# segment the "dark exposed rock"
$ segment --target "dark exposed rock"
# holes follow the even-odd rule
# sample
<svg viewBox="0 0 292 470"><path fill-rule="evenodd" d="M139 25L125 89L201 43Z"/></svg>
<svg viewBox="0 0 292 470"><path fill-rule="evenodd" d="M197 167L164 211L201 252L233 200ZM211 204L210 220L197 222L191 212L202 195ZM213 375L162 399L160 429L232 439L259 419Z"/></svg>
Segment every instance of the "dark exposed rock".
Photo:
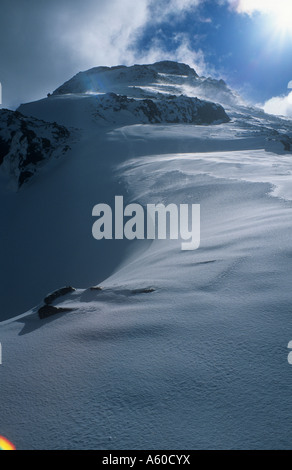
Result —
<svg viewBox="0 0 292 470"><path fill-rule="evenodd" d="M69 312L73 311L73 309L67 308L59 308L49 305L45 305L38 310L39 317L40 319L44 319L52 316L57 314Z"/></svg>
<svg viewBox="0 0 292 470"><path fill-rule="evenodd" d="M157 99L135 99L122 95L118 95L111 92L97 97L96 102L96 117L108 122L112 122L113 118L111 113L107 110L112 110L116 112L126 111L126 117L121 113L114 118L115 123L126 119L128 123L149 123L153 124L162 123L185 123L201 125L216 124L225 123L230 121L230 119L221 105L192 97L171 95L161 96Z"/></svg>
<svg viewBox="0 0 292 470"><path fill-rule="evenodd" d="M18 181L19 187L20 187L34 175L35 174L31 171L27 171L25 170L20 173Z"/></svg>
<svg viewBox="0 0 292 470"><path fill-rule="evenodd" d="M263 132L263 136L264 134L267 138L268 142L274 142L279 144L280 143L281 145L278 150L279 150L281 154L283 151L286 152L292 152L292 138L291 136L287 134L283 134L283 133L276 130L275 129L273 130L269 128L265 129L264 127Z"/></svg>
<svg viewBox="0 0 292 470"><path fill-rule="evenodd" d="M64 287L59 289L55 291L49 295L44 299L45 304L49 305L57 299L70 293L75 292L76 289L70 286L66 287Z"/></svg>
<svg viewBox="0 0 292 470"><path fill-rule="evenodd" d="M30 117L26 117L17 111L13 111L2 109L0 112L0 165L4 165L6 172L16 180L18 189L26 182L31 179L39 166L49 159L52 155L59 156L67 152L70 148L67 143L70 133L66 128L55 123L50 123Z"/></svg>
<svg viewBox="0 0 292 470"><path fill-rule="evenodd" d="M290 152L292 148L292 138L288 136L284 135L283 137L282 135L280 140L284 147L284 150L288 152Z"/></svg>
<svg viewBox="0 0 292 470"><path fill-rule="evenodd" d="M141 289L136 289L132 291L132 294L142 294L151 293L155 292L155 289L153 288L143 288Z"/></svg>
<svg viewBox="0 0 292 470"><path fill-rule="evenodd" d="M189 65L172 61L162 61L149 65L148 67L155 71L159 73L166 73L174 75L184 75L189 77L193 77L197 78L199 76L198 75L195 70L190 67Z"/></svg>
<svg viewBox="0 0 292 470"><path fill-rule="evenodd" d="M0 137L0 165L2 164L5 157L9 152L10 147L8 141L6 141Z"/></svg>

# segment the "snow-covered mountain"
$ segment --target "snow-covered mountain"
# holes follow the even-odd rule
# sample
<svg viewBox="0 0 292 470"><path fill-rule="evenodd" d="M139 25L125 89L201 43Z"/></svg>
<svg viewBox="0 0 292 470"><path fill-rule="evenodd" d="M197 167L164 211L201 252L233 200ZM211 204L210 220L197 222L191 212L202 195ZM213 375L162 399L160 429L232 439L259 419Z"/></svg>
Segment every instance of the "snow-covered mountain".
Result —
<svg viewBox="0 0 292 470"><path fill-rule="evenodd" d="M246 449L291 448L290 422L292 374L287 359L287 344L292 338L291 306L292 124L290 120L267 115L262 110L246 106L223 81L200 77L189 66L166 61L144 66L99 67L78 74L45 99L21 105L16 113L4 110L0 112L0 211L1 223L0 341L2 345L0 431L20 448L77 449L157 449L242 448ZM99 203L114 205L115 195L123 195L125 203L201 204L201 246L193 252L182 252L179 240L95 240L92 235L92 208ZM17 181L19 190L11 190L11 183Z"/></svg>
<svg viewBox="0 0 292 470"><path fill-rule="evenodd" d="M238 102L238 97L226 84L223 80L216 80L211 78L199 77L195 70L187 65L170 61L162 61L154 64L146 65L135 65L131 67L120 66L112 67L97 67L84 72L79 73L52 93L58 95L62 94L95 92L104 93L113 92L137 98L148 98L157 97L157 93L166 94L186 94L192 96L200 97L225 103L234 104Z"/></svg>
<svg viewBox="0 0 292 470"><path fill-rule="evenodd" d="M127 67L123 66L113 67L99 67L78 74L55 91L52 95L48 95L50 99L20 106L19 111L40 118L56 119L66 125L84 127L111 124L115 125L157 123L167 123L218 124L230 121L221 104L212 102L212 97L221 98L225 95L228 103L236 98L222 80L201 79L188 65L171 62L160 62L152 65ZM207 88L208 100L199 98Z"/></svg>

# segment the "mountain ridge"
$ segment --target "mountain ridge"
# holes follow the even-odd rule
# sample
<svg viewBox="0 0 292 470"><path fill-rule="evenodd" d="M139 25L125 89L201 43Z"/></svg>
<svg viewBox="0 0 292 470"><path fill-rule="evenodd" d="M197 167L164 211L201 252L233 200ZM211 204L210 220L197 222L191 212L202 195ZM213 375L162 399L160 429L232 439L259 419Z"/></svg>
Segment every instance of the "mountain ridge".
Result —
<svg viewBox="0 0 292 470"><path fill-rule="evenodd" d="M67 81L53 92L53 95L59 95L73 93L77 93L98 92L102 93L113 92L133 97L139 96L133 93L133 88L140 86L144 86L144 90L140 92L140 97L151 97L151 89L148 87L153 87L154 93L177 94L180 85L179 94L189 94L185 91L193 92L192 96L211 101L216 100L221 104L234 104L238 103L239 96L233 92L222 79L217 80L210 77L199 77L196 71L187 64L170 61L161 61L150 64L127 66L122 65L111 67L95 67L78 73Z"/></svg>

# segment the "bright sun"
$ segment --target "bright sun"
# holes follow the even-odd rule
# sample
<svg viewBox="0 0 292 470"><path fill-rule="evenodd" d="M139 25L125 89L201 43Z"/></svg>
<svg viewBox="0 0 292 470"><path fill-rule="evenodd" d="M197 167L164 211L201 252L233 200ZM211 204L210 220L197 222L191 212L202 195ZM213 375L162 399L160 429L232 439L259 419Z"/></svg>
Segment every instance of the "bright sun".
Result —
<svg viewBox="0 0 292 470"><path fill-rule="evenodd" d="M230 0L231 3L234 2L236 6L236 10L241 13L246 13L250 15L257 12L258 13L264 14L269 17L269 21L276 33L280 33L283 35L292 34L292 0Z"/></svg>
<svg viewBox="0 0 292 470"><path fill-rule="evenodd" d="M281 9L270 14L274 16L274 18L276 27L279 32L286 33L290 32L292 35L292 29L291 25L292 21L292 5L287 5L286 9L284 10Z"/></svg>

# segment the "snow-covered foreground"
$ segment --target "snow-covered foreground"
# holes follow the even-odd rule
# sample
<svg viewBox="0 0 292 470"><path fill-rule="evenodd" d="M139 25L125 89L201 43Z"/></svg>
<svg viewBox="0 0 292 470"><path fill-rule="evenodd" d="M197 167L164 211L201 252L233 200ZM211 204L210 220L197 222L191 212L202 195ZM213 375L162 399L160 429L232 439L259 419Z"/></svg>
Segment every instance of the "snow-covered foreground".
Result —
<svg viewBox="0 0 292 470"><path fill-rule="evenodd" d="M71 144L70 155L40 174L35 181L14 195L3 192L6 210L16 214L5 231L9 248L3 256L7 263L14 257L13 283L6 282L13 307L0 326L0 339L3 351L3 363L0 367L1 411L0 432L14 442L18 448L75 449L246 449L291 448L292 369L287 360L287 346L292 337L291 244L292 188L290 154L283 150L277 133L284 125L283 121L252 112L236 109L230 123L215 126L169 125L132 125L88 132ZM126 200L146 204L155 202L201 204L201 247L195 251L181 252L180 241L170 241L98 242L91 235L93 205L102 202L112 204L116 194L123 194ZM24 311L33 298L37 305L45 294L68 283L75 286L77 291L55 301L54 305L74 310L43 320L38 319L37 307L16 319L8 318ZM97 282L104 290L89 289Z"/></svg>

